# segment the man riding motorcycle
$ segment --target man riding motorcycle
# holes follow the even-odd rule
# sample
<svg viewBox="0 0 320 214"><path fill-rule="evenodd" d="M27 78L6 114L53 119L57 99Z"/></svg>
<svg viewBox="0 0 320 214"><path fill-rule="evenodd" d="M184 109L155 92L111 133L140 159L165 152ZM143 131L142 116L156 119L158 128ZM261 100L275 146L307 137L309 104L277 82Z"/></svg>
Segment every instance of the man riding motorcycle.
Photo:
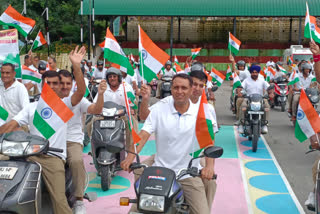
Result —
<svg viewBox="0 0 320 214"><path fill-rule="evenodd" d="M163 83L162 79L161 81L162 76L168 76L172 77L176 74L175 73L172 68L172 62L169 60L168 60L165 65L165 68L163 72L162 71L161 69L159 72L159 79L157 88L156 97L159 98L160 98L161 87Z"/></svg>
<svg viewBox="0 0 320 214"><path fill-rule="evenodd" d="M312 68L312 67L309 63L305 63L301 65L301 71L298 75L299 81L293 85L293 93L292 107L289 109L292 109L292 117L291 119L294 125L295 125L297 112L300 96L300 90L303 89L314 87L316 86L316 82L314 82L314 78L316 78L311 74Z"/></svg>
<svg viewBox="0 0 320 214"><path fill-rule="evenodd" d="M254 62L250 68L251 77L246 79L242 82L242 86L248 96L252 95L253 94L259 94L263 96L267 90L269 86L269 84L265 81L259 78L258 79L260 70L261 72L261 67L255 63ZM244 97L241 107L240 115L239 116L240 122L244 119L245 115L248 105L248 99ZM267 100L265 98L264 101L264 109L265 113L263 116L263 120L267 121L269 118L268 112L270 107ZM268 130L267 125L263 125L261 131L264 134L268 132ZM243 125L242 123L239 127L239 133L243 133L244 131Z"/></svg>
<svg viewBox="0 0 320 214"><path fill-rule="evenodd" d="M103 66L104 63L102 63L104 62L99 60L97 63L97 69L94 70L92 75L91 80L98 78L103 79L104 79L106 75L106 71L107 71Z"/></svg>

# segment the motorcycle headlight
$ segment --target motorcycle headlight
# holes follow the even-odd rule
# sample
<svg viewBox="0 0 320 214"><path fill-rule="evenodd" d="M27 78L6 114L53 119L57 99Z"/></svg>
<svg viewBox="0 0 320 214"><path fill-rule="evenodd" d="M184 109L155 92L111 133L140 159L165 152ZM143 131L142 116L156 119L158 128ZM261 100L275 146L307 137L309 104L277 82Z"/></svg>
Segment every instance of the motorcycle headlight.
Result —
<svg viewBox="0 0 320 214"><path fill-rule="evenodd" d="M140 197L139 205L139 209L149 211L160 212L164 212L164 206L165 200L164 196L158 196L145 194L141 194Z"/></svg>
<svg viewBox="0 0 320 214"><path fill-rule="evenodd" d="M287 89L280 89L280 93L282 94L286 94L287 93Z"/></svg>
<svg viewBox="0 0 320 214"><path fill-rule="evenodd" d="M256 111L260 110L261 108L261 103L259 102L252 102L250 105L251 110Z"/></svg>
<svg viewBox="0 0 320 214"><path fill-rule="evenodd" d="M312 103L316 103L319 102L319 97L317 96L312 96L310 99Z"/></svg>
<svg viewBox="0 0 320 214"><path fill-rule="evenodd" d="M3 139L2 146L1 150L3 155L10 156L22 156L25 152L27 145L28 147L29 142L20 142L8 141L4 140Z"/></svg>

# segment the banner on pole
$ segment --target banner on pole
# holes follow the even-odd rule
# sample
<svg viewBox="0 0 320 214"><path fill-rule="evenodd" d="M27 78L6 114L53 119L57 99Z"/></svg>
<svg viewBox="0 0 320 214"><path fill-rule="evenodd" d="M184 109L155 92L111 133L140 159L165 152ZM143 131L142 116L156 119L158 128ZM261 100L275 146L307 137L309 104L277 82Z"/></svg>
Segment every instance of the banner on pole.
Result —
<svg viewBox="0 0 320 214"><path fill-rule="evenodd" d="M4 30L0 31L0 69L4 63L10 63L14 65L15 67L16 74L16 78L21 78L21 66L20 59L18 41L19 43L18 37L18 33L17 29L11 29L7 30Z"/></svg>

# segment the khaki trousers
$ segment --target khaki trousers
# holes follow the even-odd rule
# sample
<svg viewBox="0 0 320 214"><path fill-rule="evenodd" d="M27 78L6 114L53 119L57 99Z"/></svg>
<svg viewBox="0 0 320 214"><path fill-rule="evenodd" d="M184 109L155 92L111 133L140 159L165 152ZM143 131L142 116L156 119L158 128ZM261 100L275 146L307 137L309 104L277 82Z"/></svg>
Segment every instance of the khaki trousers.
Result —
<svg viewBox="0 0 320 214"><path fill-rule="evenodd" d="M297 113L298 107L300 96L300 94L295 94L293 95L292 104L292 116L296 117Z"/></svg>
<svg viewBox="0 0 320 214"><path fill-rule="evenodd" d="M318 158L314 163L312 169L312 175L314 184L316 184L316 179L318 168L318 162L320 161L320 157L318 157ZM320 178L320 177L318 178L319 180Z"/></svg>
<svg viewBox="0 0 320 214"><path fill-rule="evenodd" d="M157 84L156 97L160 97L161 91L161 87L163 83L163 81L162 80L158 80Z"/></svg>
<svg viewBox="0 0 320 214"><path fill-rule="evenodd" d="M236 119L239 120L240 118L240 114L242 113L239 113L243 110L241 108L244 98L242 97L238 97L236 103Z"/></svg>
<svg viewBox="0 0 320 214"><path fill-rule="evenodd" d="M190 214L210 214L211 209L216 190L217 185L215 180L211 180L203 179L199 177L191 177L178 181L181 185L184 192L184 196L186 201L189 206L190 210ZM154 155L142 162L142 163L148 165L146 166L151 166L154 162ZM135 182L143 172L143 167L134 171L135 175ZM137 212L137 208L136 204L132 204L131 208L129 212Z"/></svg>
<svg viewBox="0 0 320 214"><path fill-rule="evenodd" d="M292 86L289 86L288 101L288 110L289 112L292 111L292 105L293 95L293 91L291 89Z"/></svg>
<svg viewBox="0 0 320 214"><path fill-rule="evenodd" d="M86 171L84 165L83 159L82 157L83 145L79 143L67 141L67 164L68 164L71 171L72 177L72 181L74 189L75 189L74 196L78 198L82 198L84 195L85 188L86 182Z"/></svg>
<svg viewBox="0 0 320 214"><path fill-rule="evenodd" d="M53 207L54 214L71 214L72 211L68 204L67 199L65 195L65 161L57 157L43 154L42 155L29 157L28 160L31 161L36 162L40 164L42 168L42 177L45 183L51 199Z"/></svg>

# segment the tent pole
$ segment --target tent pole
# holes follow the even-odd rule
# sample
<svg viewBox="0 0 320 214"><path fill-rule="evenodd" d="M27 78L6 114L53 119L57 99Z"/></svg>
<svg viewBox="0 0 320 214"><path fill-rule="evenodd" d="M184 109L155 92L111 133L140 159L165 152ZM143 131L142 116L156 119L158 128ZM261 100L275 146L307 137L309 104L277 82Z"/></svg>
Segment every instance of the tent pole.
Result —
<svg viewBox="0 0 320 214"><path fill-rule="evenodd" d="M300 46L301 42L301 37L302 29L301 28L302 18L300 15L299 20L299 38L298 43Z"/></svg>
<svg viewBox="0 0 320 214"><path fill-rule="evenodd" d="M173 42L173 16L171 16L171 20L170 33L170 61L172 61L172 56Z"/></svg>
<svg viewBox="0 0 320 214"><path fill-rule="evenodd" d="M233 35L236 36L236 17L234 17L233 22Z"/></svg>
<svg viewBox="0 0 320 214"><path fill-rule="evenodd" d="M181 32L181 17L178 17L178 41L180 44L181 40L181 34L180 36Z"/></svg>
<svg viewBox="0 0 320 214"><path fill-rule="evenodd" d="M289 35L289 43L293 42L292 41L292 17L290 18L290 22Z"/></svg>
<svg viewBox="0 0 320 214"><path fill-rule="evenodd" d="M92 59L91 58L91 54L90 52L91 46L91 35L90 30L91 32L90 28L91 20L90 15L88 15L88 33L87 31L88 36L87 40L88 50L87 49L88 55L88 60ZM89 13L91 12L89 8L89 12L90 11Z"/></svg>

